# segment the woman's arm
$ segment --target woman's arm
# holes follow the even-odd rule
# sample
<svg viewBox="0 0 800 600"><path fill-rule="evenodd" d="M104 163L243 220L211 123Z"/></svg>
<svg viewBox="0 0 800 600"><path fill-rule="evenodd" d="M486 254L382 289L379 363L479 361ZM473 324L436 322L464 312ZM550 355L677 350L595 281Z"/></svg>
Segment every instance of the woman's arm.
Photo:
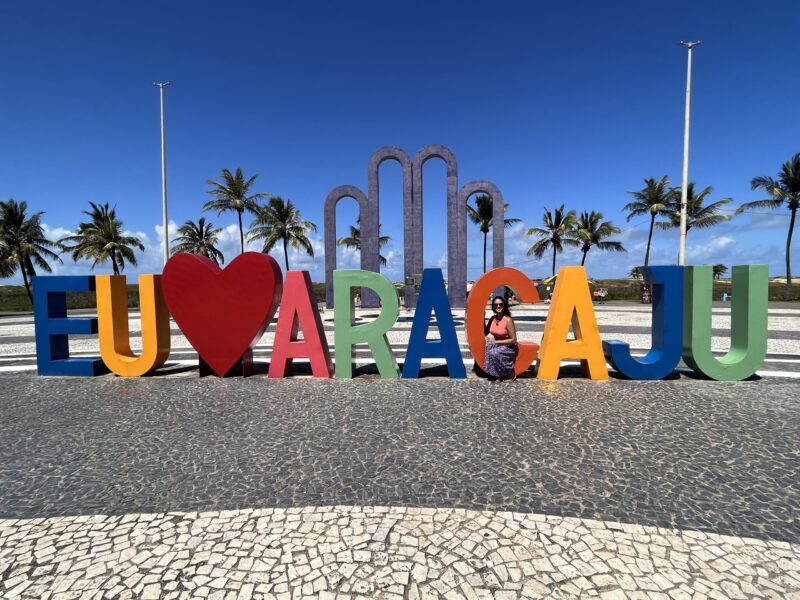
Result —
<svg viewBox="0 0 800 600"><path fill-rule="evenodd" d="M513 320L511 317L507 317L506 327L510 338L503 340L496 340L494 343L504 345L517 344L517 338L515 325Z"/></svg>

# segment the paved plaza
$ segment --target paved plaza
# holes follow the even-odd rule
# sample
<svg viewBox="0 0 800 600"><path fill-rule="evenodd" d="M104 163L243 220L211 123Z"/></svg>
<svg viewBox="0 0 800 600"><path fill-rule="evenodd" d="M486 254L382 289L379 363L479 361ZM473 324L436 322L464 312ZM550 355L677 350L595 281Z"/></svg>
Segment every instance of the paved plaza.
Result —
<svg viewBox="0 0 800 600"><path fill-rule="evenodd" d="M415 381L379 381L367 366L356 381L197 377L195 358L177 331L163 377L38 378L35 374L30 316L0 317L0 565L0 597L47 598L548 598L800 598L800 446L800 408L797 377L800 373L800 310L779 304L771 309L769 357L758 377L737 383L703 381L684 372L667 381L585 381L570 367L558 383L524 379L512 384L491 385L473 376L466 382L431 376ZM601 335L644 348L649 344L647 308L631 304L598 306ZM539 340L547 307L517 311L522 337ZM725 307L715 308L715 349L724 350ZM389 337L401 349L411 324L407 314ZM96 338L72 340L77 352L96 352Z"/></svg>

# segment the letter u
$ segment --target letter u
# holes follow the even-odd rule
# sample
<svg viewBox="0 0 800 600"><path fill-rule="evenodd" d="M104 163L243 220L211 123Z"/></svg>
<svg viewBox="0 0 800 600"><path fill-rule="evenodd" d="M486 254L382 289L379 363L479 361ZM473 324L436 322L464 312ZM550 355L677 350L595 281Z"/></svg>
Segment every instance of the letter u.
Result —
<svg viewBox="0 0 800 600"><path fill-rule="evenodd" d="M685 267L685 301L684 310L683 359L692 369L712 379L724 381L738 381L753 375L763 362L767 348L768 302L768 265L741 265L733 267L732 278L731 343L730 352L719 358L714 357L711 350L712 324L712 266Z"/></svg>
<svg viewBox="0 0 800 600"><path fill-rule="evenodd" d="M128 377L139 377L161 366L170 354L170 326L169 313L163 296L161 275L139 275L139 290L141 325L142 349L139 357L135 356L130 346L128 323L128 294L125 276L96 275L96 288L98 319L98 329L102 359L108 368L117 375Z"/></svg>

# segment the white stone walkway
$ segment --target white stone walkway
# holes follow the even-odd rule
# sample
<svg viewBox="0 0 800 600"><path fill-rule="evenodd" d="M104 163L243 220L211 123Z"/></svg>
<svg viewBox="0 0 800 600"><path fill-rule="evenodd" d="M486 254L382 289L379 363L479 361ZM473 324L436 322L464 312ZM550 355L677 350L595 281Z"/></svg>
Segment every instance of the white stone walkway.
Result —
<svg viewBox="0 0 800 600"><path fill-rule="evenodd" d="M487 598L507 600L519 598L685 599L800 598L800 546L787 543L589 520L517 513L442 509L368 507L312 507L211 512L66 517L0 521L0 598L76 599L127 598L203 598L218 600L321 598L454 599Z"/></svg>

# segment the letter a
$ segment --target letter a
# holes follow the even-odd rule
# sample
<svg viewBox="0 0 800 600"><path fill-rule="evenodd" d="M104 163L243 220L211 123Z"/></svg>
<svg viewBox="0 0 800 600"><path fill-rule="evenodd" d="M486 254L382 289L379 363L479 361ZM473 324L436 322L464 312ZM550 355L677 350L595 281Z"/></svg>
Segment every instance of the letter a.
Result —
<svg viewBox="0 0 800 600"><path fill-rule="evenodd" d="M545 327L537 367L537 379L557 380L562 359L579 359L584 373L594 380L608 380L608 373L584 267L560 267ZM567 341L570 323L574 332L575 340Z"/></svg>
<svg viewBox="0 0 800 600"><path fill-rule="evenodd" d="M305 271L288 271L285 277L279 315L270 363L269 378L283 378L287 372L291 372L292 362L294 358L309 358L313 376L320 378L330 378L333 370L330 354L309 273ZM303 339L298 339L298 330L303 332Z"/></svg>
<svg viewBox="0 0 800 600"><path fill-rule="evenodd" d="M102 359L106 366L117 375L125 377L139 377L161 366L168 358L170 351L170 325L169 314L164 298L161 281L162 275L139 275L139 290L141 322L142 349L139 357L135 356L130 346L128 323L128 293L125 276L97 275L96 280L99 340Z"/></svg>
<svg viewBox="0 0 800 600"><path fill-rule="evenodd" d="M447 364L450 378L466 379L466 371L461 355L452 315L441 269L428 268L423 270L423 276L408 345L402 374L403 378L418 378L422 358L444 358ZM440 340L428 340L427 335L432 311L435 315Z"/></svg>
<svg viewBox="0 0 800 600"><path fill-rule="evenodd" d="M397 290L388 279L377 273L361 270L337 270L333 272L334 286L334 324L335 338L336 378L352 378L353 368L353 346L359 343L368 343L376 364L382 378L397 378L400 374L386 335L399 317L399 298ZM381 305L380 314L373 322L355 326L355 312L353 288L360 286L370 288L378 294Z"/></svg>

